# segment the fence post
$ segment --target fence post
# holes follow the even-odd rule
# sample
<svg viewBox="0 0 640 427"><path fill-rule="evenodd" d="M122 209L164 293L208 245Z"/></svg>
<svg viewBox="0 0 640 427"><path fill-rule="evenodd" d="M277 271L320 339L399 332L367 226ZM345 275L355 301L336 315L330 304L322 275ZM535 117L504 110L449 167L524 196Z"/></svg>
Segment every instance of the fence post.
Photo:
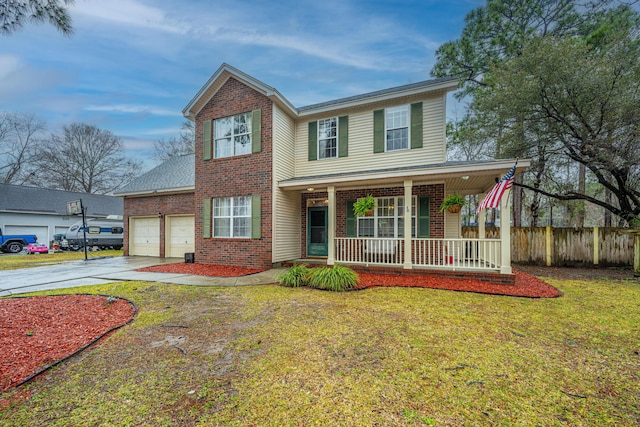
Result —
<svg viewBox="0 0 640 427"><path fill-rule="evenodd" d="M634 276L639 277L640 277L640 232L636 232L634 235L634 260L633 264L634 272Z"/></svg>
<svg viewBox="0 0 640 427"><path fill-rule="evenodd" d="M550 226L546 226L545 236L546 250L546 265L551 267L552 263L552 227Z"/></svg>
<svg viewBox="0 0 640 427"><path fill-rule="evenodd" d="M599 263L599 228L597 227L593 227L593 264L597 266Z"/></svg>

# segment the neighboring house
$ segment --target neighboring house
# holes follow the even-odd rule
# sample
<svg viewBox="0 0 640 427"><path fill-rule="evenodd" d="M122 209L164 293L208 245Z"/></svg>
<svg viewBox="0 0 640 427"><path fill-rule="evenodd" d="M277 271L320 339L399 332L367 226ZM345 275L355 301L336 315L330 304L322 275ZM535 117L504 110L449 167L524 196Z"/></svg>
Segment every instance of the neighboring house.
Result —
<svg viewBox="0 0 640 427"><path fill-rule="evenodd" d="M514 160L475 162L446 162L446 94L457 87L456 79L435 79L299 108L295 107L275 89L224 63L185 108L183 114L195 123L196 132L193 187L177 186L153 190L134 180L133 188L117 194L125 197L125 215L130 228L129 254L139 253L132 235L140 219L155 217L150 233L160 236L167 234L157 217L187 213L175 208L165 212L155 207L166 196L165 205L174 205L173 197L194 198L188 213L194 214L194 253L197 262L266 268L284 262L315 257L329 264L341 263L410 269L418 268L510 274L508 224L501 240L461 239L460 214L440 213L439 208L445 195L454 192L479 194L490 190L500 176L513 166ZM375 196L377 205L371 217L354 218L352 209L354 201L369 194ZM529 165L529 160L520 160L518 172ZM163 253L163 243L154 237L161 248L153 253ZM160 167L172 167L170 161ZM148 204L139 198L154 201Z"/></svg>
<svg viewBox="0 0 640 427"><path fill-rule="evenodd" d="M123 200L118 197L94 194L72 192L33 187L4 184L0 184L0 225L4 234L35 234L38 238L38 242L48 244L52 241L55 234L64 234L71 224L81 220L81 216L69 216L67 212L67 202L81 200L86 210L86 218L105 218L109 215L123 215Z"/></svg>

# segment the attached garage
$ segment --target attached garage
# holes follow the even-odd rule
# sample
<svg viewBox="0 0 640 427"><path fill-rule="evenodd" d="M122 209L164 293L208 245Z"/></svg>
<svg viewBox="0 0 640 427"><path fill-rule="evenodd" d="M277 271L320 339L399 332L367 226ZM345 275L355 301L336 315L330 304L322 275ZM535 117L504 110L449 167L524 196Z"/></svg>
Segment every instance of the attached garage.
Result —
<svg viewBox="0 0 640 427"><path fill-rule="evenodd" d="M166 247L165 256L170 257L183 258L185 253L194 252L195 228L194 219L194 215L175 215L165 217L165 233Z"/></svg>
<svg viewBox="0 0 640 427"><path fill-rule="evenodd" d="M160 218L156 217L133 217L129 219L129 255L134 256L149 256L160 257Z"/></svg>

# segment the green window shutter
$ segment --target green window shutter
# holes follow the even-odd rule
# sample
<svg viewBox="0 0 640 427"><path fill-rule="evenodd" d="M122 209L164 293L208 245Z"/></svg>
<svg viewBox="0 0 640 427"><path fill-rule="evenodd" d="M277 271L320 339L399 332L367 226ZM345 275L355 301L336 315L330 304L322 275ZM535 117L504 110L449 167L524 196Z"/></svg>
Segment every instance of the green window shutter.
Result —
<svg viewBox="0 0 640 427"><path fill-rule="evenodd" d="M261 195L252 195L252 226L251 237L255 239L261 238Z"/></svg>
<svg viewBox="0 0 640 427"><path fill-rule="evenodd" d="M356 200L348 200L346 203L346 237L356 237L356 218L353 211L353 206Z"/></svg>
<svg viewBox="0 0 640 427"><path fill-rule="evenodd" d="M261 110L257 109L252 111L252 136L251 134L252 142L252 153L258 153L262 151L261 134Z"/></svg>
<svg viewBox="0 0 640 427"><path fill-rule="evenodd" d="M423 106L422 101L418 103L411 104L411 109L410 113L411 117L411 149L422 148L423 146Z"/></svg>
<svg viewBox="0 0 640 427"><path fill-rule="evenodd" d="M418 203L418 237L425 238L430 237L430 197L426 196L420 196Z"/></svg>
<svg viewBox="0 0 640 427"><path fill-rule="evenodd" d="M376 110L373 112L374 116L374 150L373 148L374 153L380 153L385 151L384 147L385 141L385 110Z"/></svg>
<svg viewBox="0 0 640 427"><path fill-rule="evenodd" d="M317 150L318 152L317 143L317 121L309 122L308 127L308 160L311 161L317 160Z"/></svg>
<svg viewBox="0 0 640 427"><path fill-rule="evenodd" d="M211 210L212 206L212 199L208 198L202 200L202 238L211 238L211 226L212 214Z"/></svg>
<svg viewBox="0 0 640 427"><path fill-rule="evenodd" d="M348 116L342 116L338 118L338 133L339 131L338 140L338 157L348 157L348 125L349 123Z"/></svg>
<svg viewBox="0 0 640 427"><path fill-rule="evenodd" d="M211 120L206 120L203 124L203 160L210 160L212 157L212 124Z"/></svg>

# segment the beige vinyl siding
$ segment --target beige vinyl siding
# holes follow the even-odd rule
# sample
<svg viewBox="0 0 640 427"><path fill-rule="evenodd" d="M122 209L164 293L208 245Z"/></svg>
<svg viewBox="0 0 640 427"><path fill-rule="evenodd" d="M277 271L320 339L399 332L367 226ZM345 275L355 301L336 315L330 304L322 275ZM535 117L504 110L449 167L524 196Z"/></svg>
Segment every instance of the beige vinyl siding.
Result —
<svg viewBox="0 0 640 427"><path fill-rule="evenodd" d="M300 194L296 192L286 192L278 188L277 183L282 180L292 178L295 174L295 121L280 108L274 105L273 112L273 165L274 177L273 200L273 214L272 263L300 258L301 254L301 235Z"/></svg>
<svg viewBox="0 0 640 427"><path fill-rule="evenodd" d="M445 209L444 216L444 222L445 220L444 229L444 238L462 238L461 229L461 213L454 214L449 212ZM445 197L455 192L453 191L445 191Z"/></svg>
<svg viewBox="0 0 640 427"><path fill-rule="evenodd" d="M423 101L423 147L418 149L412 149L373 154L373 108L359 111L341 111L337 114L328 113L320 117L299 118L296 124L296 139L295 143L296 165L295 173L296 177L313 176L323 174L340 173L348 171L365 171L407 166L414 166L443 163L446 159L445 121L445 95L422 99L411 99L394 104L377 107L375 109ZM308 161L308 125L310 121L340 115L349 115L349 153L348 157L325 159L312 161Z"/></svg>

